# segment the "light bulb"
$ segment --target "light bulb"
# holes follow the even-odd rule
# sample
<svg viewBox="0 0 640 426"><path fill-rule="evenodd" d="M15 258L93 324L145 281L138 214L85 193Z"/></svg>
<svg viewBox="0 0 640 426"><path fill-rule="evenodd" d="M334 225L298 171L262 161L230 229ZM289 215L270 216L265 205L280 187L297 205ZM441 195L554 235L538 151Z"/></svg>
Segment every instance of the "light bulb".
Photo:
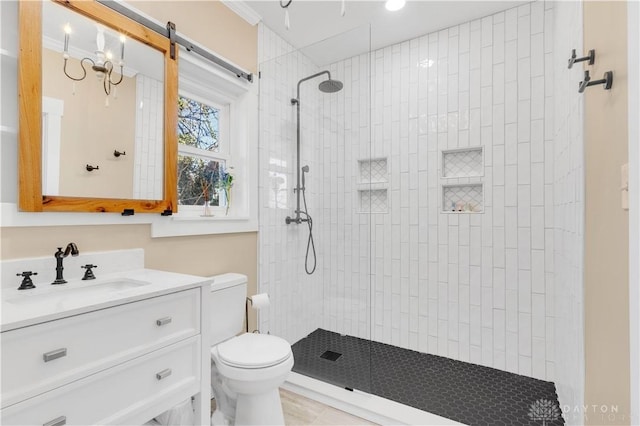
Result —
<svg viewBox="0 0 640 426"><path fill-rule="evenodd" d="M68 50L71 28L69 24L67 23L64 28L65 35L64 38L64 58L68 60Z"/></svg>
<svg viewBox="0 0 640 426"><path fill-rule="evenodd" d="M385 4L386 9L390 11L396 11L402 9L405 5L406 4L406 0L387 0Z"/></svg>
<svg viewBox="0 0 640 426"><path fill-rule="evenodd" d="M106 54L106 58L110 61L111 61L113 56L111 52L112 51L107 51Z"/></svg>
<svg viewBox="0 0 640 426"><path fill-rule="evenodd" d="M124 47L126 38L125 38L124 34L121 34L120 37L120 43L121 41L120 48L121 46L120 53L120 65L122 65L122 62L124 58Z"/></svg>

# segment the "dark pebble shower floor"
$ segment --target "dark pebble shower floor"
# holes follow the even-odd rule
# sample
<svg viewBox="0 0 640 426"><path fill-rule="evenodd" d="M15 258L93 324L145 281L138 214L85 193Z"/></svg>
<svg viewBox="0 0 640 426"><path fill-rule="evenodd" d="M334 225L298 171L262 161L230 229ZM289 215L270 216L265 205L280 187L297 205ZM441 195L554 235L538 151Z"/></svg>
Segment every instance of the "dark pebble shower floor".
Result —
<svg viewBox="0 0 640 426"><path fill-rule="evenodd" d="M369 393L469 425L542 425L560 425L564 424L559 408L555 385L551 382L544 381L491 368L415 351L318 329L292 346L295 362L293 371L336 385Z"/></svg>

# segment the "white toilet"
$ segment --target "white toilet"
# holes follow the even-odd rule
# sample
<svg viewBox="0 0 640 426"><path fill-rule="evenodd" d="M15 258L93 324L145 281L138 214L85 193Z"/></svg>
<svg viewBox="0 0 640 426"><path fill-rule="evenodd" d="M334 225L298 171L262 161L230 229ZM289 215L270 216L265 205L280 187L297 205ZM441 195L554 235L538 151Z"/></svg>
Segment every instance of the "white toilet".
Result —
<svg viewBox="0 0 640 426"><path fill-rule="evenodd" d="M286 379L294 364L293 356L289 343L281 338L265 334L247 333L236 336L242 331L245 313L247 279L245 275L230 273L213 277L210 302L211 334L212 386L217 408L212 417L212 425L251 425L284 424L282 408L278 388Z"/></svg>

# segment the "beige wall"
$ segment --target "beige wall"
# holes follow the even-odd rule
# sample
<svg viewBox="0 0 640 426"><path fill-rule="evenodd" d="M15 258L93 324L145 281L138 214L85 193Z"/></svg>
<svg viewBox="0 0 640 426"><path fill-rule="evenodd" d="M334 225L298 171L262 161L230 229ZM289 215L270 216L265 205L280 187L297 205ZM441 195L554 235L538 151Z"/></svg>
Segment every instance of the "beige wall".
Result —
<svg viewBox="0 0 640 426"><path fill-rule="evenodd" d="M256 294L257 272L257 233L226 234L211 236L160 238L150 238L150 225L111 225L107 226L79 226L20 228L1 228L1 250L2 260L29 257L51 256L52 268L56 268L53 257L56 247L63 246L72 241L76 243L81 252L103 251L132 248L143 248L145 252L145 267L154 269L205 276L231 272L246 274L249 280L248 294ZM250 324L255 324L255 318L251 318Z"/></svg>
<svg viewBox="0 0 640 426"><path fill-rule="evenodd" d="M620 166L628 161L627 150L627 7L626 2L584 2L584 50L596 49L596 60L594 66L588 66L593 80L600 79L605 71L614 70L613 90L606 91L600 86L586 88L585 94L585 167L586 172L585 265L585 403L589 408L593 405L618 406L619 414L613 419L601 415L599 410L587 409L586 424L629 424L629 343L628 276L628 212L621 209L620 186Z"/></svg>
<svg viewBox="0 0 640 426"><path fill-rule="evenodd" d="M80 250L86 252L133 248L143 248L145 252L145 267L205 276L228 272L245 273L249 279L249 294L256 293L257 271L257 232L247 233L151 239L149 225L111 225L106 226L80 226L13 228L1 228L0 259L51 255L52 259L56 248L72 241L78 244ZM220 3L211 1L161 1L146 4L135 3L140 9L162 21L172 20L177 23L179 31L251 71L257 70L257 30L241 19ZM250 325L255 328L255 315L251 312ZM47 213L41 213L44 223Z"/></svg>
<svg viewBox="0 0 640 426"><path fill-rule="evenodd" d="M250 25L219 1L165 0L148 1L144 0L134 0L130 3L141 11L150 15L164 23L170 21L176 24L177 32L182 34L191 39L196 41L239 66L253 73L257 73L257 26Z"/></svg>
<svg viewBox="0 0 640 426"><path fill-rule="evenodd" d="M102 85L92 74L90 70L86 79L75 83L75 95L73 91L73 82L64 75L61 65L63 61L60 53L47 49L43 49L42 61L44 70L51 70L43 73L43 95L64 101L64 113L61 131L59 193L45 195L110 198L133 198L133 183L136 109L136 82L134 78L124 77L122 82L117 86L117 98L109 95L109 107L105 106L105 93ZM81 75L81 68L78 59L69 58L67 69L71 76ZM114 149L127 152L127 156L113 157ZM100 167L98 171L90 172L86 171L86 164Z"/></svg>

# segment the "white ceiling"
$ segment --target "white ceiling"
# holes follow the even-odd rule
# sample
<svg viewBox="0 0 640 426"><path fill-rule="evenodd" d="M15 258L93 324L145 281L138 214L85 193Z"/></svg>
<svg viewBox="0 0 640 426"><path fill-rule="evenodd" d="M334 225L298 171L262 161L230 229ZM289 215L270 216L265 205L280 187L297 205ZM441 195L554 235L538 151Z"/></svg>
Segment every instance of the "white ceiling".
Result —
<svg viewBox="0 0 640 426"><path fill-rule="evenodd" d="M286 29L284 23L284 10L280 6L278 0L251 0L243 2L261 16L264 23L295 47L301 49L320 66L362 53L414 38L437 30L492 14L528 2L520 0L486 1L472 1L442 0L437 1L417 0L409 0L402 10L395 12L390 12L385 9L383 0L372 1L347 0L345 17L340 16L341 1L293 0L289 8L290 20L290 30Z"/></svg>

